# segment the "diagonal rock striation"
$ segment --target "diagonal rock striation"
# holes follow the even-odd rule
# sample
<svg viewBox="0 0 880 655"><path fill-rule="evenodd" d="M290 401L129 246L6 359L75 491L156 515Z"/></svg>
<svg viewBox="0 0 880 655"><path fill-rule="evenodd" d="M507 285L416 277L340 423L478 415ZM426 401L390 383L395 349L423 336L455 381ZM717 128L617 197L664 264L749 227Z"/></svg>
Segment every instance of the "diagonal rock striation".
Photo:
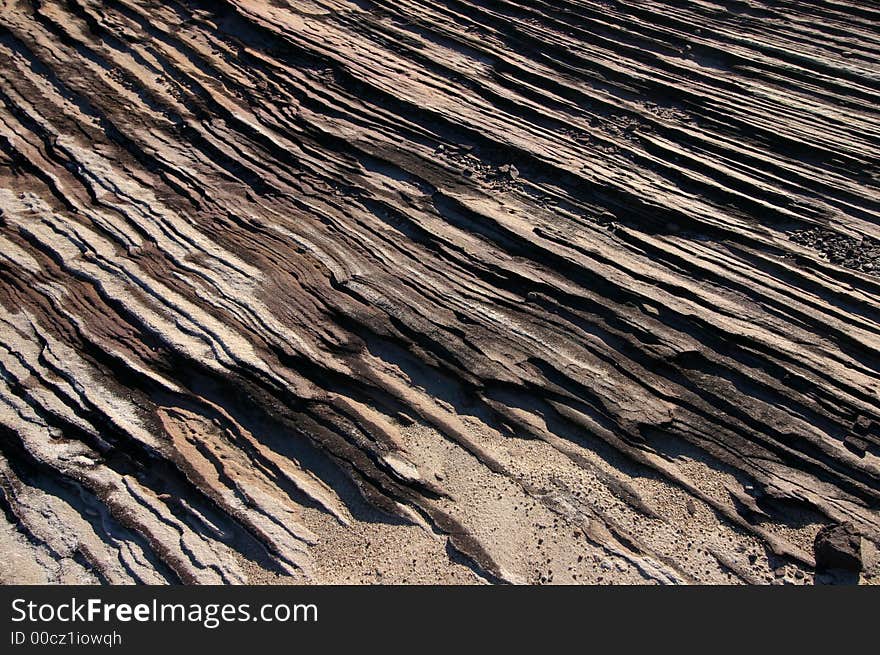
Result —
<svg viewBox="0 0 880 655"><path fill-rule="evenodd" d="M318 0L278 1L0 0L0 496L4 582L198 583L291 582L718 583L821 582L812 548L820 529L841 524L862 538L863 583L880 576L880 269L874 269L880 221L880 8L847 0L741 2Z"/></svg>

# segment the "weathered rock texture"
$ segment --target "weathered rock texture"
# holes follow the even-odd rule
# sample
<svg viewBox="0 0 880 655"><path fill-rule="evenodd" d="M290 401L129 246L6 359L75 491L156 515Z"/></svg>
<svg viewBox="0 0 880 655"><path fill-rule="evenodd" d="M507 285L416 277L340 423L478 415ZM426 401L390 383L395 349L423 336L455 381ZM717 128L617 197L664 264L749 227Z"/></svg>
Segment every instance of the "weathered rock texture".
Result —
<svg viewBox="0 0 880 655"><path fill-rule="evenodd" d="M880 241L880 9L854 0L778 1L325 0L196 2L0 0L0 485L2 580L130 582L812 582L815 539L820 527L848 522L863 539L864 582L874 579L880 530Z"/></svg>

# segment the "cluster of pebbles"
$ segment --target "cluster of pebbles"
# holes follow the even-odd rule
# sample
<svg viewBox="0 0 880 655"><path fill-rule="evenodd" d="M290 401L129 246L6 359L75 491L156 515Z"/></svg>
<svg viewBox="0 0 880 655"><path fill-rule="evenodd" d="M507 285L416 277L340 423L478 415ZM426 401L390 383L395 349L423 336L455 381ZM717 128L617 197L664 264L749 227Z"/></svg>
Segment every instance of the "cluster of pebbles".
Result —
<svg viewBox="0 0 880 655"><path fill-rule="evenodd" d="M472 146L446 146L441 144L437 149L438 154L444 155L452 162L461 168L462 175L468 178L481 181L493 188L512 188L520 178L520 172L514 164L508 163L497 165L487 162L479 156Z"/></svg>
<svg viewBox="0 0 880 655"><path fill-rule="evenodd" d="M792 233L789 238L793 242L810 247L820 252L832 263L867 273L876 274L880 271L880 241L868 236L858 238L841 234L829 229L817 227Z"/></svg>

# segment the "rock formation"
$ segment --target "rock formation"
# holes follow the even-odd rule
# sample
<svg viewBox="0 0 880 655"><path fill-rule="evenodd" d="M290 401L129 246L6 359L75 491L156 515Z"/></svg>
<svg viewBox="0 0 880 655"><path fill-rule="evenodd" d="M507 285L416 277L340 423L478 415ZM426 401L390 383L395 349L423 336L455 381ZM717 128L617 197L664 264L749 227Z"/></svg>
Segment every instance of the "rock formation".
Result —
<svg viewBox="0 0 880 655"><path fill-rule="evenodd" d="M847 523L863 538L863 582L876 581L880 515L880 41L877 5L849 0L779 1L405 0L171 0L0 0L0 503L3 582L753 583L814 581L816 536L823 526Z"/></svg>

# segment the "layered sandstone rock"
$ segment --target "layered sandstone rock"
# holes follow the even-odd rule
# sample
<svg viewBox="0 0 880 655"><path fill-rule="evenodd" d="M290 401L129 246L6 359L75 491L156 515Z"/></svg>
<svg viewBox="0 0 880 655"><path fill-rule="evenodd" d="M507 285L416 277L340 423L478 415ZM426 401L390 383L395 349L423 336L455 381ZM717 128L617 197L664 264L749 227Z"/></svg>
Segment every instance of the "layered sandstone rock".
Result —
<svg viewBox="0 0 880 655"><path fill-rule="evenodd" d="M880 65L879 11L854 1L682 2L335 0L193 2L0 0L0 478L2 579L7 582L724 582L813 581L815 536L823 526L847 523L862 537L863 581L874 580L880 523L880 278Z"/></svg>

